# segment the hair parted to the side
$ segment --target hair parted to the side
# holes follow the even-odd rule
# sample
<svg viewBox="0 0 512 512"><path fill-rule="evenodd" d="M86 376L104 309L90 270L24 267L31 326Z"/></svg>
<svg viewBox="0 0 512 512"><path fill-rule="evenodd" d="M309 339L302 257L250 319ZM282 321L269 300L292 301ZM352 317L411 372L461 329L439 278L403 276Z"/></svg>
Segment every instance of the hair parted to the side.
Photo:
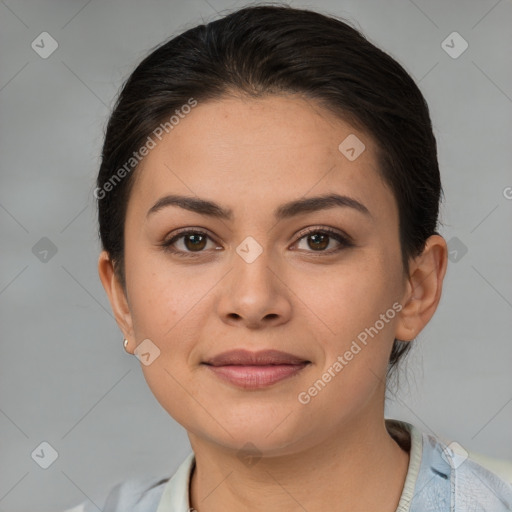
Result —
<svg viewBox="0 0 512 512"><path fill-rule="evenodd" d="M408 260L422 252L428 237L436 233L442 191L437 156L437 148L427 104L417 85L400 64L365 38L359 31L340 19L309 10L293 8L286 5L255 5L238 10L212 22L194 27L158 46L138 65L121 89L107 126L96 190L102 190L112 177L144 143L153 130L193 98L199 103L234 95L260 98L273 94L296 94L316 102L370 136L377 146L379 171L395 197L398 206L400 239L404 272L408 271ZM99 230L102 244L114 263L117 275L124 287L124 228L127 205L136 169L129 173L98 200ZM411 343L395 340L389 362L389 372L410 349Z"/></svg>

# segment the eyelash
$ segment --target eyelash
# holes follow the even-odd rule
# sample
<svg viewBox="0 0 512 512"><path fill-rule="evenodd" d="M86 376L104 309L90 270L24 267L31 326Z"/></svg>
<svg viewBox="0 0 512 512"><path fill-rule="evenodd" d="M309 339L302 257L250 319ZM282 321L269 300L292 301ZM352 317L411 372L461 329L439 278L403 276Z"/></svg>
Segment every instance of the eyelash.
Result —
<svg viewBox="0 0 512 512"><path fill-rule="evenodd" d="M328 235L336 240L340 245L339 247L333 250L325 251L305 251L311 253L316 256L326 255L330 255L338 252L345 248L353 247L355 245L349 236L343 235L336 231L330 228L321 228L313 227L302 233L296 241L295 244L304 238L312 234L323 234ZM205 252L206 251L187 251L177 250L171 246L181 238L187 235L195 234L205 236L213 241L207 232L198 229L196 230L185 228L184 230L179 232L168 240L166 240L160 245L163 247L164 251L172 253L180 257L195 257L195 256Z"/></svg>

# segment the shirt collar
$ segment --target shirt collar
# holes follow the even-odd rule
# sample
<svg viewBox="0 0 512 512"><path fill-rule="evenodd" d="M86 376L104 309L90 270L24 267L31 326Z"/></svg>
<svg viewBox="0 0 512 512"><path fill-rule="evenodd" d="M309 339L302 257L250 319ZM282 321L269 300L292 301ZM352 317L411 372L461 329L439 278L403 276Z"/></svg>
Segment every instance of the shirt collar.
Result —
<svg viewBox="0 0 512 512"><path fill-rule="evenodd" d="M195 457L192 451L181 464L171 479L167 482L162 495L156 512L189 512L191 508L189 498L190 479L195 465Z"/></svg>

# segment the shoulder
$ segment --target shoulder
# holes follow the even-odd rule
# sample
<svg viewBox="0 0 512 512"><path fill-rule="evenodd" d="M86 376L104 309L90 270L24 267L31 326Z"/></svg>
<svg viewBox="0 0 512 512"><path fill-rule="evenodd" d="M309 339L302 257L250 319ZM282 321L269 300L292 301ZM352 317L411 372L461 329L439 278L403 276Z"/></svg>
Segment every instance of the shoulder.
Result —
<svg viewBox="0 0 512 512"><path fill-rule="evenodd" d="M191 452L170 477L163 477L132 478L119 483L111 489L102 508L89 500L75 507L63 512L96 512L100 510L104 512L156 512L162 510L189 510L189 486L191 475L195 467L195 454Z"/></svg>
<svg viewBox="0 0 512 512"><path fill-rule="evenodd" d="M150 477L146 478L133 478L125 480L112 487L105 501L104 506L100 509L104 512L125 512L129 510L132 512L156 512L162 493L169 478ZM98 507L89 500L64 512L97 512Z"/></svg>
<svg viewBox="0 0 512 512"><path fill-rule="evenodd" d="M470 510L475 510L475 504L481 505L484 510L503 511L512 511L512 485L504 481L500 477L470 458L463 460L457 458L457 454L452 460L458 465L453 472L453 482L455 502L463 511Z"/></svg>
<svg viewBox="0 0 512 512"><path fill-rule="evenodd" d="M424 433L422 433L423 449L420 476L425 489L436 489L436 500L441 500L448 510L456 512L465 512L481 510L487 510L495 512L512 511L512 485L473 460L465 450L457 443L447 444L437 437ZM425 503L429 502L431 498L424 497Z"/></svg>
<svg viewBox="0 0 512 512"><path fill-rule="evenodd" d="M168 482L169 478L158 478L154 477L145 479L137 478L133 478L122 482L114 487L108 495L102 512L120 512L128 510L135 512L156 512L158 505L166 483Z"/></svg>

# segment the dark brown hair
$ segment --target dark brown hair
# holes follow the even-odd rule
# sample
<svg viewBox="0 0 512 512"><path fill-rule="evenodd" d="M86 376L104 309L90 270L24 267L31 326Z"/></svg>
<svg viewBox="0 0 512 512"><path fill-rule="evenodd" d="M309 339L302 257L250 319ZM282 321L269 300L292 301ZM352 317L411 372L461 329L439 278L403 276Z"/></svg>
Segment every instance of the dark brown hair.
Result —
<svg viewBox="0 0 512 512"><path fill-rule="evenodd" d="M198 102L221 99L233 93L257 98L272 94L296 94L311 99L369 135L377 143L379 169L384 181L391 189L398 205L400 239L404 272L408 271L408 260L422 251L428 237L436 233L441 189L436 143L426 102L415 82L398 62L371 43L357 30L342 20L309 10L292 8L286 5L257 5L240 9L210 23L196 26L158 46L138 65L121 89L107 126L95 196L98 200L99 230L103 247L110 255L119 278L124 285L123 249L125 216L137 161L133 157L159 126L193 99ZM390 370L409 349L411 344L395 340L390 357Z"/></svg>

